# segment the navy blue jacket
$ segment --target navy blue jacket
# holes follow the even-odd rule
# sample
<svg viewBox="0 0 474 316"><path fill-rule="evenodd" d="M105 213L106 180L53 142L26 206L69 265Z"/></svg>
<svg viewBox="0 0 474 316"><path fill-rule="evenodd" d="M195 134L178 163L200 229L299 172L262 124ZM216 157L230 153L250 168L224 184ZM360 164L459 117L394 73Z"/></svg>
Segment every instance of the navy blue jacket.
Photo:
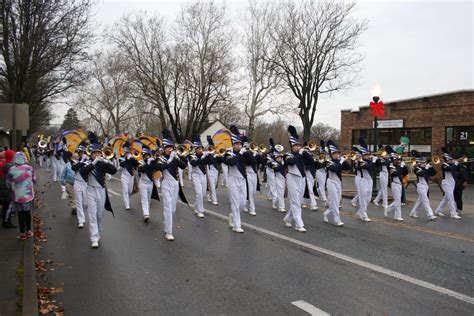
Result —
<svg viewBox="0 0 474 316"><path fill-rule="evenodd" d="M341 164L340 159L331 159L331 161L327 162L326 163L326 167L327 171L330 171L336 173L336 174L341 181L342 181L342 171L345 170L345 171L350 170L351 166L350 165L347 161L345 161L342 163ZM327 175L327 179L329 176L329 172Z"/></svg>
<svg viewBox="0 0 474 316"><path fill-rule="evenodd" d="M229 166L237 166L237 167L239 171L246 180L247 177L245 167L245 160L244 156L239 152L241 151L233 151L233 155L229 155L225 157L224 163Z"/></svg>
<svg viewBox="0 0 474 316"><path fill-rule="evenodd" d="M104 188L105 188L105 176L107 173L112 175L116 173L117 170L113 164L106 162L102 161L98 161L95 165L91 163L83 167L83 172L86 177L91 173L99 184Z"/></svg>
<svg viewBox="0 0 474 316"><path fill-rule="evenodd" d="M419 179L422 178L424 178L426 182L427 184L430 176L431 177L435 175L436 174L436 170L432 167L428 168L428 169L417 166L414 171L417 177L417 181L419 184Z"/></svg>
<svg viewBox="0 0 474 316"><path fill-rule="evenodd" d="M153 160L148 163L147 160L144 160L145 164L138 167L138 172L140 176L144 173L145 174L146 174L148 178L152 181L153 181L153 176L154 172L158 170L156 160Z"/></svg>
<svg viewBox="0 0 474 316"><path fill-rule="evenodd" d="M171 173L177 181L179 177L178 172L178 168L184 169L188 166L186 160L182 159L177 156L169 163L169 164L165 162L161 162L157 163L157 169L163 172L164 170L168 170ZM165 154L165 155L161 156L167 161L169 160L170 156Z"/></svg>
<svg viewBox="0 0 474 316"><path fill-rule="evenodd" d="M299 153L295 153L291 152L291 156L289 156L285 155L285 164L289 166L291 166L296 165L296 166L300 172L302 177L305 177L305 171L304 167L303 158Z"/></svg>
<svg viewBox="0 0 474 316"><path fill-rule="evenodd" d="M120 158L119 161L120 166L128 171L131 176L133 176L135 168L138 166L138 163L136 159L132 157L131 157L127 159L125 158Z"/></svg>

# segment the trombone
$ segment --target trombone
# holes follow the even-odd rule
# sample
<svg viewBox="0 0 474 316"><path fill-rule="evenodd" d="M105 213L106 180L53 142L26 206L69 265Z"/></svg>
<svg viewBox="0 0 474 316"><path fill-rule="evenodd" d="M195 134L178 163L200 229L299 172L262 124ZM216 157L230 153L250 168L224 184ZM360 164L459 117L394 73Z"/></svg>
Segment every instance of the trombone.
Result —
<svg viewBox="0 0 474 316"><path fill-rule="evenodd" d="M310 151L312 152L316 151L319 151L320 147L313 141L311 140L307 143L309 144L305 147Z"/></svg>
<svg viewBox="0 0 474 316"><path fill-rule="evenodd" d="M359 160L360 161L363 159L357 159L357 156L355 152L353 151L352 151L349 153L342 156L347 160L348 159L349 159L353 161Z"/></svg>
<svg viewBox="0 0 474 316"><path fill-rule="evenodd" d="M184 144L179 144L181 145L178 145L176 152L178 156L185 158L186 157L190 154L190 152Z"/></svg>
<svg viewBox="0 0 474 316"><path fill-rule="evenodd" d="M102 155L103 155L105 159L111 160L114 156L114 150L112 146L105 146L102 150Z"/></svg>

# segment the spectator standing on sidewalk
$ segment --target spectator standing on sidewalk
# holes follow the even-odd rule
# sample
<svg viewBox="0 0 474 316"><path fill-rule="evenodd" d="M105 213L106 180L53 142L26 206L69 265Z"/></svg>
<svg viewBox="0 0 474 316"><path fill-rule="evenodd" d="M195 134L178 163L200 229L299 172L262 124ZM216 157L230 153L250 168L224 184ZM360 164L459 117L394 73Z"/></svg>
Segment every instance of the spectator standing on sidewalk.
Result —
<svg viewBox="0 0 474 316"><path fill-rule="evenodd" d="M18 239L25 240L33 236L31 229L31 210L33 209L34 199L34 184L36 181L36 176L34 170L31 165L28 164L24 152L16 152L14 157L12 166L9 169L7 175L7 186L9 187L12 194L12 198L13 208L17 211L20 229L20 235Z"/></svg>
<svg viewBox="0 0 474 316"><path fill-rule="evenodd" d="M6 180L7 178L6 176L9 168L10 168L15 152L12 150L7 150L0 153L0 202L2 206L2 228L16 228L16 226L11 223L11 217L10 219L11 214L10 210L11 195L10 191L7 186Z"/></svg>

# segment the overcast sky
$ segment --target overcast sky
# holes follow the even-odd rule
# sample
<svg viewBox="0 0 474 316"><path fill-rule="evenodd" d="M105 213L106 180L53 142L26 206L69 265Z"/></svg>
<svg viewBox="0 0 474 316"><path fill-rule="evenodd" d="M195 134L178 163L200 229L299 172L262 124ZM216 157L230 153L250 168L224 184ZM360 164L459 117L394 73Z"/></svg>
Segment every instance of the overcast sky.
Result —
<svg viewBox="0 0 474 316"><path fill-rule="evenodd" d="M366 54L357 85L351 89L320 100L318 105L316 122L324 122L340 129L340 110L355 108L368 104L374 85L381 85L381 99L386 102L458 90L474 88L473 62L474 48L473 1L428 1L424 0L410 1L378 1L359 1L355 15L368 20L368 29L361 38L360 51ZM133 11L145 10L151 13L157 12L172 21L179 11L181 5L186 0L150 0L144 1L100 0L95 10L94 23L99 24L98 31L110 25L124 14ZM239 23L236 12L245 8L247 0L227 0L227 8L234 21L234 27L239 28ZM54 123L60 123L67 108L63 107ZM287 102L297 102L294 98Z"/></svg>

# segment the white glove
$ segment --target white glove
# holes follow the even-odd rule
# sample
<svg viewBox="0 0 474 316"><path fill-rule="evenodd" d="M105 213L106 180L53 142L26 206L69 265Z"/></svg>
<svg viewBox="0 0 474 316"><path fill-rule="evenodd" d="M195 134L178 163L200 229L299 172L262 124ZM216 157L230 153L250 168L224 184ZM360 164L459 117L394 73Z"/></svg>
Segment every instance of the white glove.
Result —
<svg viewBox="0 0 474 316"><path fill-rule="evenodd" d="M376 163L376 162L378 159L379 158L375 156L372 158L372 162L375 163Z"/></svg>
<svg viewBox="0 0 474 316"><path fill-rule="evenodd" d="M405 167L405 163L403 160L400 165L401 167Z"/></svg>
<svg viewBox="0 0 474 316"><path fill-rule="evenodd" d="M155 160L154 158L148 158L147 161L148 165L149 164Z"/></svg>
<svg viewBox="0 0 474 316"><path fill-rule="evenodd" d="M138 161L138 162L140 166L144 166L145 165L145 161L141 160Z"/></svg>
<svg viewBox="0 0 474 316"><path fill-rule="evenodd" d="M170 155L170 157L167 162L169 164L173 161L174 157L175 159L177 155L175 151L173 151Z"/></svg>
<svg viewBox="0 0 474 316"><path fill-rule="evenodd" d="M460 163L456 160L455 162L454 162L455 167L456 166Z"/></svg>
<svg viewBox="0 0 474 316"><path fill-rule="evenodd" d="M241 154L243 154L248 151L244 148L241 148L240 153Z"/></svg>
<svg viewBox="0 0 474 316"><path fill-rule="evenodd" d="M203 159L209 154L207 153L209 152L205 151L202 156L201 159Z"/></svg>
<svg viewBox="0 0 474 316"><path fill-rule="evenodd" d="M428 163L425 167L425 169L430 169L431 167L430 163L429 165Z"/></svg>
<svg viewBox="0 0 474 316"><path fill-rule="evenodd" d="M96 157L92 163L94 165L98 164L96 163L99 162L101 159L101 157Z"/></svg>
<svg viewBox="0 0 474 316"><path fill-rule="evenodd" d="M341 156L340 161L341 164L345 162L346 159L343 157L342 158Z"/></svg>
<svg viewBox="0 0 474 316"><path fill-rule="evenodd" d="M299 150L299 154L302 155L304 153L305 149L302 148Z"/></svg>

